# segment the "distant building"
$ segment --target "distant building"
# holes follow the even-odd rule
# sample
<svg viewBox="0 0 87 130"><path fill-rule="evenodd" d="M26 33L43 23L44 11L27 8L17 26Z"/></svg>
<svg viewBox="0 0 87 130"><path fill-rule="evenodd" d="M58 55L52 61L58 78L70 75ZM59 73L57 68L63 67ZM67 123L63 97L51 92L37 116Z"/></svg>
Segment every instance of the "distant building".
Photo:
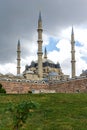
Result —
<svg viewBox="0 0 87 130"><path fill-rule="evenodd" d="M80 76L87 76L87 68L86 70L82 70L82 74L81 72Z"/></svg>

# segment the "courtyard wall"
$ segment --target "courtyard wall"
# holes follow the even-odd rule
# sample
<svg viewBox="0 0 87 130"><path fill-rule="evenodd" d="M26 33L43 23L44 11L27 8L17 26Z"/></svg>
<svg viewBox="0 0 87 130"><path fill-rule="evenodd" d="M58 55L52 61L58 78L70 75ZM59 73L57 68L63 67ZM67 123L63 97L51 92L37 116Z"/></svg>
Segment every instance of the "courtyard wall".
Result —
<svg viewBox="0 0 87 130"><path fill-rule="evenodd" d="M10 94L25 93L29 93L31 90L34 94L35 92L37 93L43 92L44 93L55 93L53 92L60 93L77 93L81 92L82 93L87 92L87 77L85 78L77 79L73 79L66 81L60 81L62 82L57 81L41 82L37 81L36 83L36 81L30 82L24 81L26 82L22 81L18 81L20 80L15 81L11 80L13 81L4 80L4 82L1 78L0 81L0 82L2 85L4 89L5 87L6 92Z"/></svg>

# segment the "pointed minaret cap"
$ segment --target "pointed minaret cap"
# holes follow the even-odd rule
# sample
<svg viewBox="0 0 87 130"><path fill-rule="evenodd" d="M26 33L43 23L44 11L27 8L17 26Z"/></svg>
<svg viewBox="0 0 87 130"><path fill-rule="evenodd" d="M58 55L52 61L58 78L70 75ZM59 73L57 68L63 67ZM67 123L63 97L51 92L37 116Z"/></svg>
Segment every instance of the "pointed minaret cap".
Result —
<svg viewBox="0 0 87 130"><path fill-rule="evenodd" d="M72 34L74 34L73 27L72 25Z"/></svg>
<svg viewBox="0 0 87 130"><path fill-rule="evenodd" d="M47 51L45 46L44 57L46 60L47 58Z"/></svg>
<svg viewBox="0 0 87 130"><path fill-rule="evenodd" d="M42 21L41 14L41 10L39 13L39 17L38 21Z"/></svg>
<svg viewBox="0 0 87 130"><path fill-rule="evenodd" d="M18 46L20 46L20 40L18 40Z"/></svg>

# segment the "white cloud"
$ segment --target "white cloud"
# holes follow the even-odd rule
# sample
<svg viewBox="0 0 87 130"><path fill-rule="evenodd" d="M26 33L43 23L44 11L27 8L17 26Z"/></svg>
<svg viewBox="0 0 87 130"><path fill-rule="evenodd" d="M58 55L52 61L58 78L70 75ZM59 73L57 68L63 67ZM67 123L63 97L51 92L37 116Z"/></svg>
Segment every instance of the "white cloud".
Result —
<svg viewBox="0 0 87 130"><path fill-rule="evenodd" d="M17 67L15 63L6 63L8 64L0 65L0 73L5 74L9 73L16 74L17 71L16 68Z"/></svg>
<svg viewBox="0 0 87 130"><path fill-rule="evenodd" d="M45 46L49 44L49 36L47 34L43 33L43 46Z"/></svg>

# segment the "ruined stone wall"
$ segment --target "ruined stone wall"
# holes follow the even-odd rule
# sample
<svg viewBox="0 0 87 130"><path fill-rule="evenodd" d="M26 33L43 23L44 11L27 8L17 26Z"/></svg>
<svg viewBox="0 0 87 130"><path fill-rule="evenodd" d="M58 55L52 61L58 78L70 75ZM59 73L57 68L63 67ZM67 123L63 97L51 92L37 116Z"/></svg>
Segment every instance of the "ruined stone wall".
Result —
<svg viewBox="0 0 87 130"><path fill-rule="evenodd" d="M87 92L87 78L82 78L84 79L76 79L67 81L59 82L52 82L54 81L47 83L36 83L32 82L34 83L30 82L32 83L27 82L23 82L11 81L4 81L0 80L0 82L5 89L7 93L13 93L11 94L16 93L28 93L30 91L34 90L38 90L43 91L41 90L45 90L49 91L47 90L54 91L55 89L55 92L60 93L74 93L83 92Z"/></svg>

